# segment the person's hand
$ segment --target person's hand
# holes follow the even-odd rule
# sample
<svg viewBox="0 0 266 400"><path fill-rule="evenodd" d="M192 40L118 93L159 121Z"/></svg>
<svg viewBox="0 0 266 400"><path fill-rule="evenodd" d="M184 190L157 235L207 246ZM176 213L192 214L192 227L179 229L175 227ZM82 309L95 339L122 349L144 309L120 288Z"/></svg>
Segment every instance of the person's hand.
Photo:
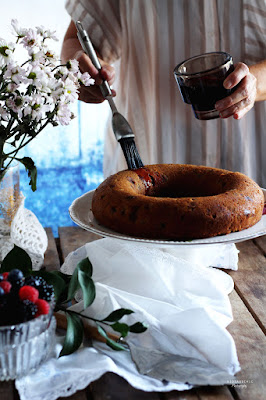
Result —
<svg viewBox="0 0 266 400"><path fill-rule="evenodd" d="M248 66L241 62L236 64L234 71L225 79L223 84L226 89L236 89L229 96L216 102L215 107L219 112L221 118L227 118L231 116L236 119L241 119L253 106L255 102L257 90L257 81L254 75L250 73Z"/></svg>
<svg viewBox="0 0 266 400"><path fill-rule="evenodd" d="M115 71L113 67L100 59L99 60L102 67L101 71L99 72L92 63L89 57L81 50L76 53L75 58L79 63L79 67L82 72L88 72L93 79L95 80L95 84L88 87L84 86L81 86L79 92L79 99L85 102L90 103L100 103L105 100L101 92L99 85L105 80L111 85L113 84L115 77ZM115 96L116 92L112 89L112 95Z"/></svg>

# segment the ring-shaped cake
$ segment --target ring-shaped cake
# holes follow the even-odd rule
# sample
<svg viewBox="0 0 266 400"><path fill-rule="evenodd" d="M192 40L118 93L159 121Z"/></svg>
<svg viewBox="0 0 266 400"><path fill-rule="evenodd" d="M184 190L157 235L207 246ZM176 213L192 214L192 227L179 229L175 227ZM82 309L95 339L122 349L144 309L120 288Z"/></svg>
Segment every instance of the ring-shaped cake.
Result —
<svg viewBox="0 0 266 400"><path fill-rule="evenodd" d="M243 230L252 226L261 219L264 205L264 198L262 190L252 179L241 173L201 166L176 164L156 164L133 170L125 170L110 176L95 190L92 201L92 211L96 219L100 224L117 232L136 237L145 238L171 240L187 240L205 238Z"/></svg>

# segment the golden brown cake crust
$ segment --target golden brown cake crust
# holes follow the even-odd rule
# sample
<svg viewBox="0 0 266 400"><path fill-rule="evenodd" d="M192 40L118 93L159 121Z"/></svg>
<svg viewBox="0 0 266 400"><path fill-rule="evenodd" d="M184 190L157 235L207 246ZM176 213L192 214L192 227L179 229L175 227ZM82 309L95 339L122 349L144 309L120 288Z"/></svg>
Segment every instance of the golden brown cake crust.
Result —
<svg viewBox="0 0 266 400"><path fill-rule="evenodd" d="M255 182L243 174L220 169L191 165L169 164L157 164L146 166L136 170L125 170L111 176L101 183L94 193L92 201L92 211L96 219L100 224L117 232L136 237L167 240L187 240L211 237L242 230L251 227L261 219L264 203L263 192Z"/></svg>

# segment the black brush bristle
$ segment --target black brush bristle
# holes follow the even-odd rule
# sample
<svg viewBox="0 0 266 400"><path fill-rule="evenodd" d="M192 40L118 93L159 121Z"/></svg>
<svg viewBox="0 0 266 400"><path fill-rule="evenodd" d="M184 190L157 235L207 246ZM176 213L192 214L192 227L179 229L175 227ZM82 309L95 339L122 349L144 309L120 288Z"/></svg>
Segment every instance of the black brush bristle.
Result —
<svg viewBox="0 0 266 400"><path fill-rule="evenodd" d="M135 143L134 138L123 138L119 140L120 144L126 160L128 167L128 169L135 169L143 167L144 165L141 159L139 154Z"/></svg>

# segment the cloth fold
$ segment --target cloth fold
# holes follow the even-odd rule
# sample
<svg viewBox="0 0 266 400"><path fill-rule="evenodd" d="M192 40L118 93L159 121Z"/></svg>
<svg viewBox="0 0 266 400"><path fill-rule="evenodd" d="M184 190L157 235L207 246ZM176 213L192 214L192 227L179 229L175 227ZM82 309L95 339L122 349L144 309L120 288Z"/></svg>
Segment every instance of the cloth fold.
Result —
<svg viewBox="0 0 266 400"><path fill-rule="evenodd" d="M225 383L226 377L231 376L240 370L234 341L226 328L233 319L231 307L228 295L233 289L233 280L228 274L216 268L210 267L210 263L222 267L237 268L237 251L234 245L225 245L200 246L200 250L190 245L188 250L169 249L152 248L139 244L106 238L89 243L70 254L61 268L62 272L72 274L78 262L88 256L93 266L93 279L96 285L96 298L92 305L84 311L85 315L101 320L116 308L131 308L135 312L123 318L129 325L139 321L148 323L149 327L147 331L141 334L129 334L126 340L130 348L143 349L148 354L153 351L153 359L147 360L143 370L152 370L153 377L141 374L132 360L129 352L115 352L102 343L93 342L94 349L82 348L76 354L58 359L53 359L48 362L53 371L46 380L45 391L35 385L43 376L44 365L34 374L17 380L16 384L20 393L24 393L22 400L28 398L45 400L49 390L49 400L55 399L50 388L53 382L53 391L65 382L65 373L62 359L71 360L73 373L68 375L68 385L77 389L84 387L107 371L117 373L127 380L132 386L145 391L160 391L183 390L192 388L185 376L174 382L165 380L165 376L169 376L169 367L160 361L160 368L152 368L155 356L164 354L173 359L184 362L183 356L188 359L193 358L195 367L209 365L202 377L202 384L213 384L208 378L209 372L208 368L212 369L215 379L219 377L220 383ZM93 354L91 361L87 357L87 363L78 379L74 373L82 361L84 352ZM70 308L80 313L83 309L82 296L79 292L78 303ZM32 398L33 385L37 392ZM190 382L199 382L198 377ZM55 375L59 383L54 383ZM95 357L95 350L99 358Z"/></svg>

